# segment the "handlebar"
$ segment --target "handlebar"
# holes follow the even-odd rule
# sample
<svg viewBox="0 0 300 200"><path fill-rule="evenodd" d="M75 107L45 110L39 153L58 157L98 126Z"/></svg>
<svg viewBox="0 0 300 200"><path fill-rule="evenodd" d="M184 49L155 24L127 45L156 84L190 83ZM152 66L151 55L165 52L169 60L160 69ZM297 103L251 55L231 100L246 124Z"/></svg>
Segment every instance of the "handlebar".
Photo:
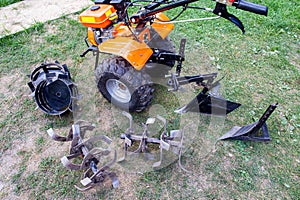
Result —
<svg viewBox="0 0 300 200"><path fill-rule="evenodd" d="M165 5L161 7L156 6L153 10L146 10L148 9L141 10L137 13L132 15L130 18L131 22L136 24L150 16L157 14L157 13L172 9L181 6L185 6L189 4L200 0L179 0L172 3ZM238 9L240 9L254 13L267 16L268 12L268 7L266 6L261 5L249 2L242 0L212 0L216 2L217 2L217 6L219 4L225 5L223 6L230 5L235 7Z"/></svg>
<svg viewBox="0 0 300 200"><path fill-rule="evenodd" d="M249 2L242 0L238 0L233 2L232 6L234 6L238 9L239 9L251 12L258 14L267 16L268 12L268 7L266 6L261 5Z"/></svg>

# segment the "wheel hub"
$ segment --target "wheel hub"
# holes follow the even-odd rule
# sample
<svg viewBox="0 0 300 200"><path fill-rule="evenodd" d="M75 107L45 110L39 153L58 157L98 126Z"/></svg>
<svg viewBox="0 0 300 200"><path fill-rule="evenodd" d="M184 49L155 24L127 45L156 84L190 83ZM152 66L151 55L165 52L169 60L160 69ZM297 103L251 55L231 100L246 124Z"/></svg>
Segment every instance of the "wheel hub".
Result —
<svg viewBox="0 0 300 200"><path fill-rule="evenodd" d="M113 98L117 100L122 103L128 103L130 101L131 97L131 96L130 92L128 88L125 84L118 80L114 79L109 79L108 81L107 79L106 86L107 90L111 96Z"/></svg>

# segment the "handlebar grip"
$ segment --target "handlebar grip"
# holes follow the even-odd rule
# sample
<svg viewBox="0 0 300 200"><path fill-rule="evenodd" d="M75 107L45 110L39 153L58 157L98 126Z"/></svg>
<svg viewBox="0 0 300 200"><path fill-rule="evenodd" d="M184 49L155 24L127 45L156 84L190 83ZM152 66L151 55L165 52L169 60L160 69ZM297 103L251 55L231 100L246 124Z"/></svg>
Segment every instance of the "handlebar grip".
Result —
<svg viewBox="0 0 300 200"><path fill-rule="evenodd" d="M266 6L261 5L249 2L243 0L239 0L235 2L234 1L233 6L234 6L239 9L240 9L251 12L258 14L267 16L268 12L268 7Z"/></svg>

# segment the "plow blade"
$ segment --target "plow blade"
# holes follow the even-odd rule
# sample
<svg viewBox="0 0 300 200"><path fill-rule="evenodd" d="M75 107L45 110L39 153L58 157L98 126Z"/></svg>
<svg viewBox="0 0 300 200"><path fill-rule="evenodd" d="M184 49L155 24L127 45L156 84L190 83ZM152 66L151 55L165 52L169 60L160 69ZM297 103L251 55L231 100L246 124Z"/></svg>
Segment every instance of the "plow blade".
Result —
<svg viewBox="0 0 300 200"><path fill-rule="evenodd" d="M186 105L176 110L175 111L175 112L180 114L188 112L198 112L206 114L221 115L225 115L229 113L238 108L241 104L233 102L230 101L220 97L214 96L210 94L206 94L202 91L191 101Z"/></svg>
<svg viewBox="0 0 300 200"><path fill-rule="evenodd" d="M269 141L271 140L269 134L266 122L267 120L276 108L278 104L271 104L259 120L251 124L246 125L241 127L237 126L235 126L218 140L224 140L229 139L236 140L257 141L266 142L264 141ZM259 129L263 130L261 134L259 134Z"/></svg>

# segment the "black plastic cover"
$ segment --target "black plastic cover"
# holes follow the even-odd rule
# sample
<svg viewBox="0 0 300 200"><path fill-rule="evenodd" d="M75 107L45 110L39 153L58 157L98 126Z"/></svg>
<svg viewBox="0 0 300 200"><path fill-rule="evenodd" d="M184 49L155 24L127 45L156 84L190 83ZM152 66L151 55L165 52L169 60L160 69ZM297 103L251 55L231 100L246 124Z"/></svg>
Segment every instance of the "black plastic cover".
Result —
<svg viewBox="0 0 300 200"><path fill-rule="evenodd" d="M233 3L233 7L234 6L239 9L240 9L254 13L267 16L268 12L268 7L266 6L261 5L249 2L243 0L239 0L239 1Z"/></svg>

